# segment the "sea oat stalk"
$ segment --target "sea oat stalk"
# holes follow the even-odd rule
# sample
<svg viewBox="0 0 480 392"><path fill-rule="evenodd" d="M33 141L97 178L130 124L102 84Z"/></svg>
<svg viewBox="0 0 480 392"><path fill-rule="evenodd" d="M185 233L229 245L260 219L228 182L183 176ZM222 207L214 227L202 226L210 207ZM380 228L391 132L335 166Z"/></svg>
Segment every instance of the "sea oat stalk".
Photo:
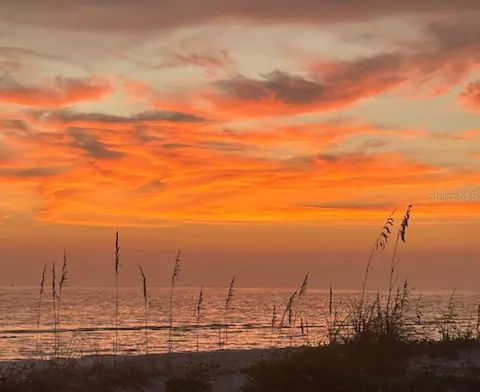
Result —
<svg viewBox="0 0 480 392"><path fill-rule="evenodd" d="M301 333L303 339L307 346L308 344L309 346L309 332L308 319L305 317L301 317L300 321L300 325Z"/></svg>
<svg viewBox="0 0 480 392"><path fill-rule="evenodd" d="M341 305L341 301L339 301L338 306L334 301L334 294L332 285L330 283L329 296L329 315L326 319L327 329L327 337L330 344L336 344L340 342L342 338L342 334L344 323L343 321L339 319L339 314L338 307Z"/></svg>
<svg viewBox="0 0 480 392"><path fill-rule="evenodd" d="M295 328L296 326L297 317L300 316L300 319L302 323L303 321L303 299L307 292L308 287L309 273L310 272L307 272L302 282L298 291L298 295L295 309L292 308L293 317L292 328ZM302 330L303 325L301 325L302 334L303 336L303 328Z"/></svg>
<svg viewBox="0 0 480 392"><path fill-rule="evenodd" d="M332 316L333 310L333 290L332 285L330 282L329 291L329 316Z"/></svg>
<svg viewBox="0 0 480 392"><path fill-rule="evenodd" d="M45 264L43 270L41 277L39 294L38 303L37 324L36 337L35 356L38 356L39 352L39 335L41 316L41 309L42 299L44 292L45 279L46 277L47 264Z"/></svg>
<svg viewBox="0 0 480 392"><path fill-rule="evenodd" d="M270 345L273 349L273 341L274 333L276 325L277 319L277 312L276 307L274 304L272 308L271 328L271 341Z"/></svg>
<svg viewBox="0 0 480 392"><path fill-rule="evenodd" d="M478 340L480 337L480 304L478 304L477 308L477 312L476 329L476 339Z"/></svg>
<svg viewBox="0 0 480 392"><path fill-rule="evenodd" d="M308 286L309 272L307 272L304 278L300 287L299 294L299 298L301 298L306 295L307 290Z"/></svg>
<svg viewBox="0 0 480 392"><path fill-rule="evenodd" d="M393 211L385 222L372 247L368 261L366 267L363 281L362 285L362 289L359 307L358 309L359 313L359 321L361 322L363 319L363 314L364 300L367 284L370 268L376 251L385 249L387 245L392 228L394 224L394 215L396 210L394 209ZM361 323L358 324L361 326Z"/></svg>
<svg viewBox="0 0 480 392"><path fill-rule="evenodd" d="M387 298L385 319L387 331L388 334L389 329L389 325L390 309L393 291L395 282L394 279L395 273L398 263L397 254L399 241L406 242L406 233L411 215L413 206L409 205L404 215L399 228L396 239L390 268L388 294Z"/></svg>
<svg viewBox="0 0 480 392"><path fill-rule="evenodd" d="M56 314L57 320L56 338L55 340L57 353L59 353L60 347L60 340L59 331L61 320L61 312L62 296L63 290L67 282L68 278L68 262L66 250L64 252L63 262L61 271L60 280L58 285L57 302L57 316Z"/></svg>
<svg viewBox="0 0 480 392"><path fill-rule="evenodd" d="M203 312L203 308L204 296L203 287L201 287L195 311L196 321L196 350L198 353L199 349L199 335L200 323L202 316Z"/></svg>
<svg viewBox="0 0 480 392"><path fill-rule="evenodd" d="M149 354L148 333L148 292L147 279L143 269L141 265L139 265L139 268L141 277L142 287L142 291L144 303L144 318L145 348L145 352L147 356Z"/></svg>
<svg viewBox="0 0 480 392"><path fill-rule="evenodd" d="M173 312L174 290L176 282L180 277L181 270L180 266L180 262L181 250L179 250L175 262L174 267L171 278L170 296L169 301L169 328L168 347L168 351L170 354L173 350L173 342L172 338L173 332Z"/></svg>
<svg viewBox="0 0 480 392"><path fill-rule="evenodd" d="M56 311L57 301L57 293L56 289L57 285L56 280L56 267L55 262L56 261L52 262L52 267L51 271L52 275L52 294L53 314L54 336L54 354L53 352L54 359L57 355L56 351L57 347L56 343L57 329L57 315Z"/></svg>
<svg viewBox="0 0 480 392"><path fill-rule="evenodd" d="M118 325L119 323L119 305L118 288L118 284L120 269L120 238L118 230L115 236L115 241L114 260L115 258L114 266L115 302L115 333L114 352L115 357L118 355L119 333Z"/></svg>
<svg viewBox="0 0 480 392"><path fill-rule="evenodd" d="M285 320L288 315L288 323L289 329L290 345L292 342L292 337L291 332L293 317L293 311L296 298L298 294L298 290L294 291L292 295L290 296L284 311L282 315L280 323L280 327L278 339L280 339L282 330L285 324Z"/></svg>
<svg viewBox="0 0 480 392"><path fill-rule="evenodd" d="M235 284L236 276L234 275L229 286L226 299L225 301L224 318L224 344L225 346L228 342L228 329L229 325L228 322L228 318L232 300L233 300L235 289Z"/></svg>

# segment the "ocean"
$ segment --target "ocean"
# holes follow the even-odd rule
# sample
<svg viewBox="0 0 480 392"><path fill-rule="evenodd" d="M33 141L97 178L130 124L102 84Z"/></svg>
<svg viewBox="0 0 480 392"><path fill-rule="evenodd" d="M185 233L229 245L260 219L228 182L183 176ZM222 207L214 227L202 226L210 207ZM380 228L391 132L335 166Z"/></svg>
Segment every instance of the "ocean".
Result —
<svg viewBox="0 0 480 392"><path fill-rule="evenodd" d="M228 313L225 318L225 304L228 288L204 288L204 300L201 320L197 323L196 316L199 288L176 287L174 291L172 330L172 350L176 352L194 351L198 349L204 351L223 349L243 349L326 343L328 334L328 320L332 318L330 314L330 297L328 291L311 289L295 307L290 324L286 313L283 328L278 328L289 299L295 289L241 288L235 290ZM114 287L70 287L66 286L62 298L58 328L59 354L66 356L107 355L113 353L115 338L115 304ZM39 288L19 287L0 288L0 360L25 359L35 357L47 357L52 355L55 345L55 328L51 293L46 291L42 299L39 325L38 320ZM145 317L142 290L138 287L120 287L119 296L118 354L136 355L145 353ZM418 337L439 338L439 323L448 311L451 292L424 292L418 305L419 292L410 294L412 334ZM169 350L169 288L152 288L148 291L148 347L150 353L161 353ZM477 309L480 302L480 293L460 292L454 294L451 312L460 327L477 331ZM337 309L339 321L347 317L351 302L360 295L357 291L335 290L333 294L333 311ZM275 328L271 329L274 305L276 309ZM225 338L225 325L227 325L227 338Z"/></svg>

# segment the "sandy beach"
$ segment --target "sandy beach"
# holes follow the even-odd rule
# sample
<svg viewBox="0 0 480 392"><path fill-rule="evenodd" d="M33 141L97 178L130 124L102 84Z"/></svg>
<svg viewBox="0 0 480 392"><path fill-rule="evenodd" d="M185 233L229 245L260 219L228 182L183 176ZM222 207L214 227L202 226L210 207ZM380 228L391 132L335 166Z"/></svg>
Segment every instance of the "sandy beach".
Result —
<svg viewBox="0 0 480 392"><path fill-rule="evenodd" d="M49 366L67 367L72 366L85 369L97 367L133 367L143 369L147 369L149 373L159 373L151 378L143 390L149 392L166 391L165 382L173 374L183 375L194 369L202 368L211 385L212 391L221 392L229 392L238 391L246 381L246 376L243 371L250 366L261 361L267 361L284 356L286 354L301 350L301 348L278 348L274 349L226 350L203 352L191 352L154 354L138 356L87 356L76 359L61 359L53 361L34 360L8 361L0 362L0 374L7 374L13 371L19 375L26 371L34 369L44 369Z"/></svg>
<svg viewBox="0 0 480 392"><path fill-rule="evenodd" d="M76 385L80 385L79 380L90 379L93 372L99 378L111 377L111 388L91 387L85 390L123 391L128 392L139 391L150 392L191 391L233 392L242 391L291 391L332 390L345 391L356 390L353 384L344 384L347 377L369 376L379 385L387 381L394 386L390 389L377 389L392 391L408 390L421 391L476 391L480 372L480 347L476 340L467 341L408 343L399 346L360 348L351 345L276 349L226 350L211 352L159 354L144 356L91 356L73 360L61 359L49 362L29 360L25 361L5 361L0 364L1 380L24 377L24 375L36 372L44 378L61 378L63 373L78 376ZM35 391L39 389L6 388L0 382L0 391ZM305 386L305 379L310 379L314 388ZM342 368L344 373L329 375L333 368L337 372ZM363 387L358 386L364 391L377 390ZM357 363L359 349L363 356ZM412 385L414 389L401 389ZM68 389L58 389L44 389L63 391ZM385 358L385 349L390 352ZM322 389L321 380L326 380ZM339 388L332 388L331 383ZM298 388L292 387L298 383Z"/></svg>

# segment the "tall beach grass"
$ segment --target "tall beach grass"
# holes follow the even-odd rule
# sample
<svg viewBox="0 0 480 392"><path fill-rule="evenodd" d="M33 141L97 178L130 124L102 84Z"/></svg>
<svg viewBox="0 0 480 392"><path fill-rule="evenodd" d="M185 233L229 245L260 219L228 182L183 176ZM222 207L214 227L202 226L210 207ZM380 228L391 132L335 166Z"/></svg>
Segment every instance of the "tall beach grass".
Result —
<svg viewBox="0 0 480 392"><path fill-rule="evenodd" d="M142 291L144 307L144 319L145 349L145 354L148 355L149 353L148 329L148 291L147 278L142 266L140 265L139 264L139 268L142 286Z"/></svg>
<svg viewBox="0 0 480 392"><path fill-rule="evenodd" d="M230 283L225 301L224 316L224 331L223 338L222 347L227 345L228 344L228 340L229 318L229 314L231 306L234 296L235 288L236 276L234 275Z"/></svg>
<svg viewBox="0 0 480 392"><path fill-rule="evenodd" d="M202 286L200 289L198 298L195 311L196 323L196 350L198 353L199 349L199 341L200 325L201 319L203 315L203 310L204 304L203 306L204 298L204 291Z"/></svg>
<svg viewBox="0 0 480 392"><path fill-rule="evenodd" d="M38 302L37 315L36 338L35 347L35 357L38 357L39 353L39 343L40 327L41 319L42 301L44 292L46 275L47 269L47 264L45 264L42 272L40 281L39 290Z"/></svg>
<svg viewBox="0 0 480 392"><path fill-rule="evenodd" d="M115 323L114 327L115 329L114 353L114 357L118 355L119 335L119 296L118 289L120 269L121 265L120 264L120 236L117 230L115 237L114 262L114 279L115 291L114 295L115 307L114 311Z"/></svg>
<svg viewBox="0 0 480 392"><path fill-rule="evenodd" d="M68 278L68 263L67 254L66 250L64 251L62 267L60 276L60 280L58 284L58 290L55 291L57 304L56 307L56 326L57 326L56 330L55 343L56 347L55 348L55 352L60 356L60 332L59 330L61 326L61 315L62 297L63 291L66 285Z"/></svg>
<svg viewBox="0 0 480 392"><path fill-rule="evenodd" d="M168 346L168 352L172 354L173 348L173 333L174 301L174 289L177 281L180 277L181 271L181 264L180 266L181 258L180 260L181 254L181 250L179 250L176 257L171 277L170 293L169 300L169 323Z"/></svg>

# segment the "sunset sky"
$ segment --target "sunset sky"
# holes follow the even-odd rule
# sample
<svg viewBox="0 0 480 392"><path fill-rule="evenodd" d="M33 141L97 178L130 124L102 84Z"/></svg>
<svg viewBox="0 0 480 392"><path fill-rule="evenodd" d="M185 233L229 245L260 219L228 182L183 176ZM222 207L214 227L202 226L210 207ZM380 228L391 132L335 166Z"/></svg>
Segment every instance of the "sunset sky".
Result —
<svg viewBox="0 0 480 392"><path fill-rule="evenodd" d="M72 1L2 0L0 15L0 285L34 285L44 262L59 260L65 247L71 257L71 284L110 285L114 234L119 228L122 240L123 284L137 284L137 263L144 263L154 285L165 284L178 247L184 251L182 285L223 285L236 272L240 286L294 286L309 269L315 287L357 287L373 240L390 212L397 207L397 222L408 204L415 204L408 241L401 249L402 270L418 288L480 288L480 2L476 0L362 0L248 0L122 0ZM377 260L372 286L382 288L390 248Z"/></svg>

